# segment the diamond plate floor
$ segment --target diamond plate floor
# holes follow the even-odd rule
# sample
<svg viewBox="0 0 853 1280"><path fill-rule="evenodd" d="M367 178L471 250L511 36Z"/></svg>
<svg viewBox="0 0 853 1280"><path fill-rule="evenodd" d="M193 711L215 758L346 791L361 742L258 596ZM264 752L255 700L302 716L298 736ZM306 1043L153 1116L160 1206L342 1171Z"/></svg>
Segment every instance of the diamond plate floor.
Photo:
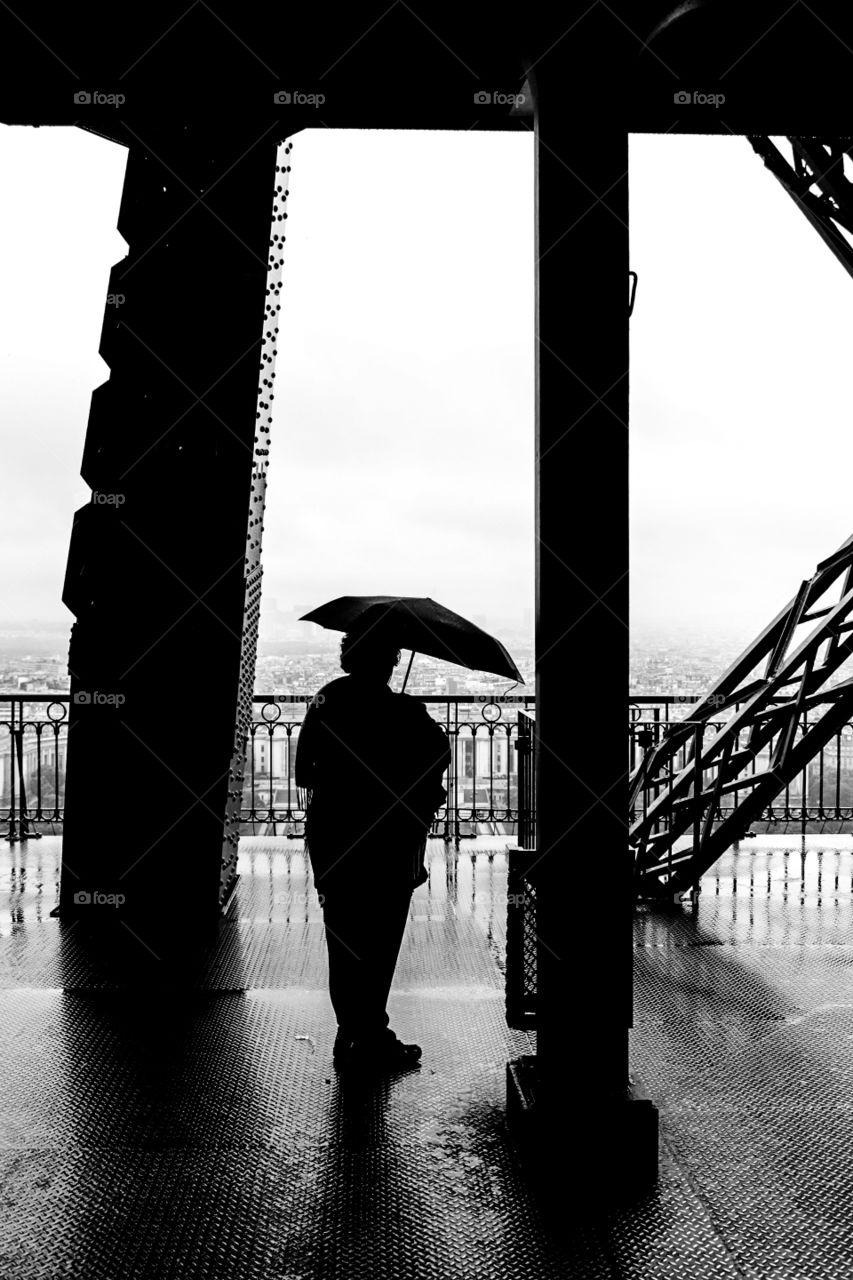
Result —
<svg viewBox="0 0 853 1280"><path fill-rule="evenodd" d="M697 911L671 917L651 912L637 918L635 961L636 1011L632 1066L659 1106L666 1150L685 1173L740 1274L752 1277L830 1278L853 1272L853 1149L850 1138L853 1115L853 842L849 836L808 836L804 839L760 837L741 843L704 878Z"/></svg>
<svg viewBox="0 0 853 1280"><path fill-rule="evenodd" d="M736 1277L817 1280L851 1271L853 1159L847 1138L853 1104L853 841L809 836L803 856L798 842L748 841L705 879L697 913L639 914L636 924L637 995L632 1070L661 1108L661 1176L657 1189L635 1204L556 1237L530 1199L504 1128L504 1063L532 1048L525 1034L507 1031L502 1015L506 858L499 844L470 843L456 860L436 841L429 851L430 881L416 893L390 1005L396 1029L425 1046L422 1070L365 1089L343 1085L330 1070L331 1037L321 911L298 843L264 838L241 842L238 894L228 919L181 957L154 954L125 927L107 939L48 917L58 895L59 838L0 848L0 1005L4 1104L0 1111L0 1274L6 1280L204 1276L215 1280L398 1277L603 1277L624 1280Z"/></svg>

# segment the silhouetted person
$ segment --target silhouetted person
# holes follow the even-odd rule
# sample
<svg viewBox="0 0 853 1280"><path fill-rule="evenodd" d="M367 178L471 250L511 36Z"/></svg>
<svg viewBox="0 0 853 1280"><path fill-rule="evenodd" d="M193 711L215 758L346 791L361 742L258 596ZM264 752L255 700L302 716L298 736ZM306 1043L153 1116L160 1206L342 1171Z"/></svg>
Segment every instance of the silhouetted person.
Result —
<svg viewBox="0 0 853 1280"><path fill-rule="evenodd" d="M452 758L447 737L420 702L387 686L400 655L395 639L375 626L367 631L346 633L341 643L341 666L347 674L324 685L311 701L298 736L295 766L295 784L309 790L305 827L305 844L323 907L329 964L329 993L339 1027L333 1056L338 1066L413 1067L421 1056L420 1046L402 1044L390 1028L386 1006L414 888L427 880L424 858L428 828L446 795L441 779Z"/></svg>

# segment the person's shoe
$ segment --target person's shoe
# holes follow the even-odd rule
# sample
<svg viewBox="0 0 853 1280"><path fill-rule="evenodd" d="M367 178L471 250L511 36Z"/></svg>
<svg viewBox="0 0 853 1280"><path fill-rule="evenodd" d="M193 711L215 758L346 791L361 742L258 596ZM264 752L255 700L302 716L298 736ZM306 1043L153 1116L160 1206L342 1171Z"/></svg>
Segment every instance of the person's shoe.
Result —
<svg viewBox="0 0 853 1280"><path fill-rule="evenodd" d="M336 1068L340 1068L346 1065L351 1054L352 1044L352 1039L348 1036L339 1031L335 1040L332 1053L333 1063Z"/></svg>
<svg viewBox="0 0 853 1280"><path fill-rule="evenodd" d="M354 1040L347 1056L347 1066L359 1072L391 1072L401 1070L408 1070L419 1066L422 1053L421 1046L414 1044L405 1044L399 1040L394 1032L388 1029L380 1036Z"/></svg>

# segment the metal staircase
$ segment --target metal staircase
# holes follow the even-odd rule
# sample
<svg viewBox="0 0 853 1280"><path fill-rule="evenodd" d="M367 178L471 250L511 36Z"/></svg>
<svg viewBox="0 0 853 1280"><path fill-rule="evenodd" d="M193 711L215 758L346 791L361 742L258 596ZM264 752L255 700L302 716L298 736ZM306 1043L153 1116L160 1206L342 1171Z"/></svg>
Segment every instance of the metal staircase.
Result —
<svg viewBox="0 0 853 1280"><path fill-rule="evenodd" d="M740 656L684 720L666 727L661 740L647 748L630 780L630 808L637 816L628 835L634 856L636 896L672 900L697 887L700 877L807 765L853 715L853 679L830 680L853 651L853 535L803 583L791 601ZM802 629L816 623L806 635Z"/></svg>

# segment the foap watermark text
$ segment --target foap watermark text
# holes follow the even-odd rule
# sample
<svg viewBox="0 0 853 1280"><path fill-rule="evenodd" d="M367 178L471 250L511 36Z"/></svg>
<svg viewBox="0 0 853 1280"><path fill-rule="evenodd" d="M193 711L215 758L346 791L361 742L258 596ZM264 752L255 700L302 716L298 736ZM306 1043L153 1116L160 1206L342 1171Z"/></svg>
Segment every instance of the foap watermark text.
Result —
<svg viewBox="0 0 853 1280"><path fill-rule="evenodd" d="M725 95L721 93L707 93L697 90L690 91L682 90L674 92L673 99L675 105L699 105L719 107L725 103Z"/></svg>

